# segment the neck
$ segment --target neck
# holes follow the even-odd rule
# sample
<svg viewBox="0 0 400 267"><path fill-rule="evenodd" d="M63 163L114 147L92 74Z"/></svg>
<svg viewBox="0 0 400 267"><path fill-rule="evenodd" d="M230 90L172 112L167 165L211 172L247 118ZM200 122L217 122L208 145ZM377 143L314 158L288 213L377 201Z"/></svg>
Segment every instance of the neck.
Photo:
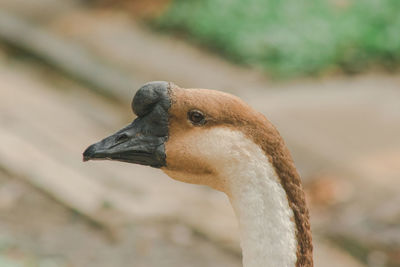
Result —
<svg viewBox="0 0 400 267"><path fill-rule="evenodd" d="M239 222L244 267L312 267L312 248L307 209L305 205L304 198L299 178L290 159L290 155L286 154L282 151L275 153L271 159L275 163L272 164L263 149L276 147L276 145L259 146L240 132L225 128L216 128L195 137L202 146L194 150L210 161L215 168L211 173L213 177L205 176L200 178L204 183L227 194L233 207Z"/></svg>
<svg viewBox="0 0 400 267"><path fill-rule="evenodd" d="M296 228L293 218L293 212L289 205L285 191L280 183L273 167L269 162L268 159L260 149L254 145L254 151L251 151L251 157L241 156L241 161L230 165L229 176L229 197L239 223L243 261L243 267L267 267L271 266L288 267L295 267L297 258L296 253L297 249Z"/></svg>
<svg viewBox="0 0 400 267"><path fill-rule="evenodd" d="M297 245L295 229L295 224L293 220L293 212L289 206L285 191L279 182L278 178L272 166L265 157L264 161L245 162L246 168L242 168L236 172L231 172L238 177L229 177L234 181L230 186L231 194L230 199L239 222L244 267L257 267L280 266L284 267L289 266L294 267L296 264L296 251Z"/></svg>

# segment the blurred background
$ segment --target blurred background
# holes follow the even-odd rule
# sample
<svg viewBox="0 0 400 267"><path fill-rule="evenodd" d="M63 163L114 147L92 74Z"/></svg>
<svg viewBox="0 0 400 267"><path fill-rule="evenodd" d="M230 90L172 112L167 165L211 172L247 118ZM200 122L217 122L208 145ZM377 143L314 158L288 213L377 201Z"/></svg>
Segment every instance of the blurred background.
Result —
<svg viewBox="0 0 400 267"><path fill-rule="evenodd" d="M0 267L83 267L133 266L137 267L208 266L242 266L236 221L228 201L223 194L201 186L188 185L174 181L156 169L115 162L82 162L81 154L86 147L132 121L130 102L135 92L143 83L153 80L173 81L182 87L212 88L235 94L266 115L278 128L289 146L303 180L311 213L316 266L375 267L400 267L400 2L396 0L319 0L315 1L265 0L159 0L155 1L123 0L0 0Z"/></svg>

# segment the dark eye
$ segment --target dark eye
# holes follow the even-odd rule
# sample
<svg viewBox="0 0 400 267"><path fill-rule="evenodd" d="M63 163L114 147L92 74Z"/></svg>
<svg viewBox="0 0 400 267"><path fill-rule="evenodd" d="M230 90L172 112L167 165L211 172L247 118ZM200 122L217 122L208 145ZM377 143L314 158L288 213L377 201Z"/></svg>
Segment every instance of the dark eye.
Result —
<svg viewBox="0 0 400 267"><path fill-rule="evenodd" d="M195 125L202 125L206 123L205 118L202 112L201 112L197 110L193 110L188 112L188 119Z"/></svg>

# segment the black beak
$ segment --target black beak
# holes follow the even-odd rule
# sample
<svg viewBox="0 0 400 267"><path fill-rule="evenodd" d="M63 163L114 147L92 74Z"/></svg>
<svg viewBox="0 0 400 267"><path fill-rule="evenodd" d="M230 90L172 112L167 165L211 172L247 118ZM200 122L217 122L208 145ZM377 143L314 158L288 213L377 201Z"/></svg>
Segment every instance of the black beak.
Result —
<svg viewBox="0 0 400 267"><path fill-rule="evenodd" d="M165 136L156 136L150 133L146 133L142 131L143 127L143 121L140 117L131 124L112 135L90 146L83 152L83 161L105 159L114 160L156 167L160 167L165 166L165 154L164 143L167 137Z"/></svg>
<svg viewBox="0 0 400 267"><path fill-rule="evenodd" d="M159 168L166 165L165 143L168 138L168 110L170 106L168 91L168 83L162 82L153 82L145 85L137 92L133 100L132 105L133 110L139 117L135 119L132 123L114 134L90 146L83 152L83 161L105 159L114 160L145 165Z"/></svg>

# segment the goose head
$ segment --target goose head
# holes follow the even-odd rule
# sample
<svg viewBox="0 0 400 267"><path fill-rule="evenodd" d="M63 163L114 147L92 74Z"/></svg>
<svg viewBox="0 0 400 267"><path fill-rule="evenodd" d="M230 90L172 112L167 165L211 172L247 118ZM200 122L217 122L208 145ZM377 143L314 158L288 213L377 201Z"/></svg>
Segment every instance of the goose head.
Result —
<svg viewBox="0 0 400 267"><path fill-rule="evenodd" d="M172 83L164 82L150 82L141 87L134 96L132 103L132 111L138 116L132 123L108 137L88 147L83 154L84 161L103 159L122 161L159 168L174 179L189 183L206 185L227 194L238 217L240 226L243 230L241 235L245 266L312 266L312 246L308 213L300 180L288 150L275 127L261 114L233 95L217 91L204 89L184 89ZM255 242L259 237L263 238L263 242Z"/></svg>
<svg viewBox="0 0 400 267"><path fill-rule="evenodd" d="M88 147L83 154L85 161L104 159L128 162L160 168L167 174L174 179L189 183L206 185L229 194L227 181L219 175L220 170L216 166L222 164L233 164L232 160L238 160L233 154L241 153L251 157L235 138L230 139L229 131L240 132L244 135L256 132L257 128L263 128L268 131L272 130L265 117L251 108L236 96L214 90L202 89L183 89L171 83L165 82L150 82L141 87L134 96L131 107L137 117L132 123L108 137Z"/></svg>

